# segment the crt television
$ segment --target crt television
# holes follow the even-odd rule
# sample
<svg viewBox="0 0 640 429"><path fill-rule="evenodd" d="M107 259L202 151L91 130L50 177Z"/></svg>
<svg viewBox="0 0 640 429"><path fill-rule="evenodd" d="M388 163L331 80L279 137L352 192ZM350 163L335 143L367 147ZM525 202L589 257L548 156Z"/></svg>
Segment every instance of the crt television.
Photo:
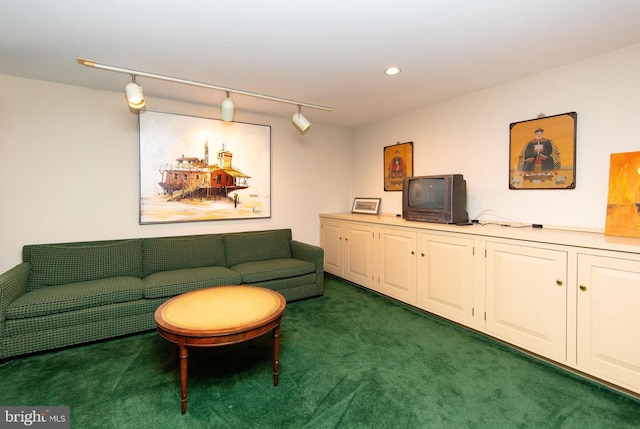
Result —
<svg viewBox="0 0 640 429"><path fill-rule="evenodd" d="M451 224L465 223L469 221L466 209L466 182L461 174L449 174L447 175L438 175L406 177L403 184L403 218L407 220Z"/></svg>

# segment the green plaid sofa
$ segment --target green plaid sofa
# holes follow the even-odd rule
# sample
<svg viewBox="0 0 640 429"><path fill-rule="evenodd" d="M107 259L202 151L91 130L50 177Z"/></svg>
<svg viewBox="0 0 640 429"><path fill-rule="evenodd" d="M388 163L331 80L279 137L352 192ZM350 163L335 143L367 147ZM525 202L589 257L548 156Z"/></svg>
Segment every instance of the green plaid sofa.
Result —
<svg viewBox="0 0 640 429"><path fill-rule="evenodd" d="M250 284L278 290L288 301L323 295L323 248L293 240L290 228L265 231L83 242L27 245L23 247L23 263L0 275L0 359L155 329L154 312L159 305L171 297L190 291L211 286Z"/></svg>

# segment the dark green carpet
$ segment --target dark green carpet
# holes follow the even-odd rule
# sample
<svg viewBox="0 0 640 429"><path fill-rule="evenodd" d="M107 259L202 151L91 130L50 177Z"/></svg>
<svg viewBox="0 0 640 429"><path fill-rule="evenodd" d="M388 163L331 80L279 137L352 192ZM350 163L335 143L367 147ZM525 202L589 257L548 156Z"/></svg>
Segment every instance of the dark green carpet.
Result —
<svg viewBox="0 0 640 429"><path fill-rule="evenodd" d="M640 401L554 368L463 329L418 312L334 278L326 278L326 296L287 304L281 332L281 363L280 386L273 387L270 337L263 337L253 343L214 349L190 349L188 412L181 416L179 378L174 346L153 332L9 361L0 367L0 405L70 405L72 428L467 428L640 428Z"/></svg>

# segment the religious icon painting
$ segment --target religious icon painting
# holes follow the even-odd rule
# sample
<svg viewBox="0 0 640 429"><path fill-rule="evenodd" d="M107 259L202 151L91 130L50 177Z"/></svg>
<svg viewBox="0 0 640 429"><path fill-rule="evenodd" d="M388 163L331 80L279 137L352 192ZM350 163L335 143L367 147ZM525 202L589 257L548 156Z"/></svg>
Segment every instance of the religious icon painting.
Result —
<svg viewBox="0 0 640 429"><path fill-rule="evenodd" d="M576 172L576 134L577 112L571 112L547 117L542 115L539 118L510 124L509 189L574 189Z"/></svg>
<svg viewBox="0 0 640 429"><path fill-rule="evenodd" d="M404 143L398 143L394 145L385 147L383 156L384 160L384 191L402 191L404 178L413 175L413 142L406 142Z"/></svg>

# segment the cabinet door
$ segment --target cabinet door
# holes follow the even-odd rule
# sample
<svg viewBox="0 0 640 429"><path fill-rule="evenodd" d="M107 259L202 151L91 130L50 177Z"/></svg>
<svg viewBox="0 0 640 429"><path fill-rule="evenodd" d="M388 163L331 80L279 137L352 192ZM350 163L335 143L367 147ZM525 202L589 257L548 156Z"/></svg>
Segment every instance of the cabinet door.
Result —
<svg viewBox="0 0 640 429"><path fill-rule="evenodd" d="M409 304L416 305L417 300L416 287L416 282L417 258L416 254L417 246L417 233L411 231L381 228L379 233L380 241L380 268L379 279L377 287L378 291Z"/></svg>
<svg viewBox="0 0 640 429"><path fill-rule="evenodd" d="M473 319L474 275L474 240L469 238L422 233L420 237L420 246L417 296L419 307L449 319L468 326L472 325Z"/></svg>
<svg viewBox="0 0 640 429"><path fill-rule="evenodd" d="M638 331L640 327L640 261L593 255L578 254L578 286L577 339L578 343L577 362L579 369L640 393L640 347Z"/></svg>
<svg viewBox="0 0 640 429"><path fill-rule="evenodd" d="M344 258L343 253L343 243L342 222L321 221L321 234L320 238L321 246L324 251L324 270L329 273L339 276L343 276L343 262Z"/></svg>
<svg viewBox="0 0 640 429"><path fill-rule="evenodd" d="M347 224L345 227L345 249L346 255L344 269L344 278L358 284L367 287L371 287L373 283L373 269L375 260L374 241L374 228L370 226L361 224Z"/></svg>
<svg viewBox="0 0 640 429"><path fill-rule="evenodd" d="M564 251L518 244L510 244L503 242L487 242L486 269L486 332L496 337L541 355L546 356L561 362L566 360L567 294L566 280L567 255Z"/></svg>

